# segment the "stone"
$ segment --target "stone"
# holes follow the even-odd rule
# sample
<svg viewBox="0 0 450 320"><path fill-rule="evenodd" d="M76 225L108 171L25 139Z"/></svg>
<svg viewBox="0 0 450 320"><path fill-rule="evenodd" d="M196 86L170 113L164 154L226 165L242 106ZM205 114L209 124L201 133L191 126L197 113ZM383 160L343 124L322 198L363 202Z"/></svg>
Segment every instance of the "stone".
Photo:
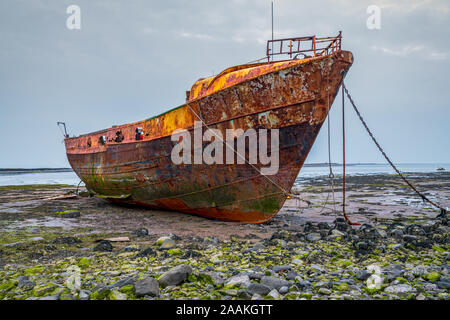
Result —
<svg viewBox="0 0 450 320"><path fill-rule="evenodd" d="M30 241L38 242L44 240L44 238L42 237L33 237L29 239L31 240Z"/></svg>
<svg viewBox="0 0 450 320"><path fill-rule="evenodd" d="M181 283L186 280L188 276L192 273L192 269L189 265L183 264L181 264L171 269L162 275L159 279L159 283L160 283L162 287L166 287L170 285L177 285Z"/></svg>
<svg viewBox="0 0 450 320"><path fill-rule="evenodd" d="M280 272L287 271L291 270L291 267L287 265L282 265L284 266L275 266L271 269L275 272Z"/></svg>
<svg viewBox="0 0 450 320"><path fill-rule="evenodd" d="M81 215L80 211L74 210L68 210L63 212L57 213L57 217L58 216L62 218L79 218Z"/></svg>
<svg viewBox="0 0 450 320"><path fill-rule="evenodd" d="M400 229L394 229L390 231L391 236L395 237L396 238L402 238L402 237L404 234L402 230Z"/></svg>
<svg viewBox="0 0 450 320"><path fill-rule="evenodd" d="M416 293L416 289L406 284L399 284L395 285L389 286L384 289L385 292L392 294L394 294L398 296L405 297L412 293Z"/></svg>
<svg viewBox="0 0 450 320"><path fill-rule="evenodd" d="M52 242L55 244L78 244L82 242L79 238L73 237L58 237Z"/></svg>
<svg viewBox="0 0 450 320"><path fill-rule="evenodd" d="M258 279L256 280L260 280L264 275L263 273L259 272L251 271L253 272L249 272L248 275L251 280Z"/></svg>
<svg viewBox="0 0 450 320"><path fill-rule="evenodd" d="M426 280L432 281L434 282L439 280L441 276L440 273L436 272L433 272L429 273L423 276L423 278L428 279Z"/></svg>
<svg viewBox="0 0 450 320"><path fill-rule="evenodd" d="M272 289L277 289L278 291L281 287L286 286L290 287L290 283L288 281L274 277L270 276L263 276L261 280L261 284L265 285Z"/></svg>
<svg viewBox="0 0 450 320"><path fill-rule="evenodd" d="M387 236L387 232L385 230L381 229L376 229L375 232L376 236L382 238L386 238Z"/></svg>
<svg viewBox="0 0 450 320"><path fill-rule="evenodd" d="M243 289L239 289L237 293L237 297L240 299L249 300L251 297L247 291Z"/></svg>
<svg viewBox="0 0 450 320"><path fill-rule="evenodd" d="M139 251L140 249L140 247L136 245L132 245L124 247L123 251L124 250L126 252L130 252Z"/></svg>
<svg viewBox="0 0 450 320"><path fill-rule="evenodd" d="M309 233L308 235L307 233L306 239L311 242L317 241L321 239L321 235L318 233Z"/></svg>
<svg viewBox="0 0 450 320"><path fill-rule="evenodd" d="M261 300L262 298L262 296L258 294L254 294L251 299L252 300Z"/></svg>
<svg viewBox="0 0 450 320"><path fill-rule="evenodd" d="M422 276L428 273L428 268L422 265L417 265L419 266L414 267L411 271L412 274L416 276Z"/></svg>
<svg viewBox="0 0 450 320"><path fill-rule="evenodd" d="M441 280L436 283L437 286L442 289L448 289L446 290L450 289L450 278L441 278Z"/></svg>
<svg viewBox="0 0 450 320"><path fill-rule="evenodd" d="M319 229L320 230L326 230L330 229L330 225L329 227L328 223L324 222L319 222L317 226Z"/></svg>
<svg viewBox="0 0 450 320"><path fill-rule="evenodd" d="M363 241L359 241L361 242L356 243L355 247L357 248L355 249L362 250L367 250L368 248L368 243Z"/></svg>
<svg viewBox="0 0 450 320"><path fill-rule="evenodd" d="M264 296L268 294L271 290L271 288L265 285L258 283L251 283L247 288L247 292L253 296L253 295L257 294L261 296Z"/></svg>
<svg viewBox="0 0 450 320"><path fill-rule="evenodd" d="M330 234L329 237L335 238L336 237L341 237L345 236L345 233L340 231L336 229L333 229Z"/></svg>
<svg viewBox="0 0 450 320"><path fill-rule="evenodd" d="M280 294L279 293L276 289L272 289L268 294L267 296L274 298L272 299L276 299L280 298Z"/></svg>
<svg viewBox="0 0 450 320"><path fill-rule="evenodd" d="M31 281L27 276L22 276L17 278L18 282L18 287L25 291L27 291L32 290L35 286L36 285L35 282Z"/></svg>
<svg viewBox="0 0 450 320"><path fill-rule="evenodd" d="M389 269L384 271L384 275L385 274L387 279L389 282L399 277L403 276L404 272L404 270L402 266L400 265L394 265Z"/></svg>
<svg viewBox="0 0 450 320"><path fill-rule="evenodd" d="M160 246L160 244L161 246L163 242L168 239L172 239L171 238L167 236L162 236L164 237L161 237L156 240L156 244Z"/></svg>
<svg viewBox="0 0 450 320"><path fill-rule="evenodd" d="M323 288L331 287L331 283L329 282L321 281L316 283L315 284L314 286L316 289Z"/></svg>
<svg viewBox="0 0 450 320"><path fill-rule="evenodd" d="M106 252L111 252L113 249L113 247L110 241L106 240L101 240L97 246L95 246L93 250L95 251Z"/></svg>
<svg viewBox="0 0 450 320"><path fill-rule="evenodd" d="M243 287L248 287L250 284L250 279L248 275L238 275L232 277L225 282L225 286L232 286L239 285Z"/></svg>
<svg viewBox="0 0 450 320"><path fill-rule="evenodd" d="M130 276L116 282L112 284L107 287L109 289L121 288L127 285L133 285L137 278L136 276Z"/></svg>
<svg viewBox="0 0 450 320"><path fill-rule="evenodd" d="M261 250L265 248L264 244L261 242L257 242L256 245L255 243L251 249L251 251L256 251Z"/></svg>
<svg viewBox="0 0 450 320"><path fill-rule="evenodd" d="M279 293L281 294L285 294L289 292L289 288L286 286L284 286L280 288Z"/></svg>
<svg viewBox="0 0 450 320"><path fill-rule="evenodd" d="M311 282L307 280L301 280L297 282L296 281L296 285L300 288L308 288L312 286Z"/></svg>
<svg viewBox="0 0 450 320"><path fill-rule="evenodd" d="M85 300L88 299L91 293L90 291L86 290L80 290L79 295L79 299Z"/></svg>
<svg viewBox="0 0 450 320"><path fill-rule="evenodd" d="M156 255L156 251L151 248L147 248L143 250L136 254L136 257L154 256Z"/></svg>
<svg viewBox="0 0 450 320"><path fill-rule="evenodd" d="M329 295L331 294L331 290L330 290L326 288L320 288L318 291L319 293L325 295Z"/></svg>
<svg viewBox="0 0 450 320"><path fill-rule="evenodd" d="M425 300L426 298L421 292L420 294L416 296L416 300Z"/></svg>
<svg viewBox="0 0 450 320"><path fill-rule="evenodd" d="M288 280L296 280L299 275L296 272L292 270L291 270L286 273L285 278Z"/></svg>
<svg viewBox="0 0 450 320"><path fill-rule="evenodd" d="M151 277L147 277L145 278L140 280L135 283L135 295L138 297L142 297L147 295L150 296L158 297L159 295L159 285L157 280Z"/></svg>
<svg viewBox="0 0 450 320"><path fill-rule="evenodd" d="M366 270L363 270L359 272L356 276L356 277L358 280L363 281L367 280L371 275L371 273Z"/></svg>
<svg viewBox="0 0 450 320"><path fill-rule="evenodd" d="M176 247L176 241L171 238L167 238L169 239L165 239L161 244L160 249L167 249L165 250L171 249Z"/></svg>
<svg viewBox="0 0 450 320"><path fill-rule="evenodd" d="M206 273L211 279L213 282L213 283L215 286L222 285L225 281L221 274L219 272L211 271L207 273Z"/></svg>
<svg viewBox="0 0 450 320"><path fill-rule="evenodd" d="M121 293L121 292L117 290L112 290L109 296L110 301L111 300L127 300L127 295L125 293Z"/></svg>
<svg viewBox="0 0 450 320"><path fill-rule="evenodd" d="M144 237L148 235L149 234L148 229L144 228L140 228L140 229L135 230L135 232L134 232L137 237Z"/></svg>

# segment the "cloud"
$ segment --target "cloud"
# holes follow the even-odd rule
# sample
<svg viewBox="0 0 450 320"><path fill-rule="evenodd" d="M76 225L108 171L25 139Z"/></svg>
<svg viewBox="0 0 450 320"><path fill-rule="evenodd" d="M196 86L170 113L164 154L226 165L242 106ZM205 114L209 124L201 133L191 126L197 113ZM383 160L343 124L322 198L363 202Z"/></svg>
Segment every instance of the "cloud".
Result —
<svg viewBox="0 0 450 320"><path fill-rule="evenodd" d="M193 33L183 31L179 33L180 36L186 38L192 38L204 40L213 40L214 38L213 36L205 34Z"/></svg>
<svg viewBox="0 0 450 320"><path fill-rule="evenodd" d="M372 50L381 52L385 54L393 56L404 57L409 56L415 54L414 56L421 58L425 60L446 60L450 58L450 54L447 52L434 50L430 51L426 46L422 45L415 45L409 44L405 45L395 48L389 48L389 47L373 45L371 48Z"/></svg>
<svg viewBox="0 0 450 320"><path fill-rule="evenodd" d="M425 48L424 47L423 45L405 45L401 47L397 48L382 47L380 46L375 45L371 46L372 50L379 51L389 55L398 56L407 56L415 52L421 51Z"/></svg>

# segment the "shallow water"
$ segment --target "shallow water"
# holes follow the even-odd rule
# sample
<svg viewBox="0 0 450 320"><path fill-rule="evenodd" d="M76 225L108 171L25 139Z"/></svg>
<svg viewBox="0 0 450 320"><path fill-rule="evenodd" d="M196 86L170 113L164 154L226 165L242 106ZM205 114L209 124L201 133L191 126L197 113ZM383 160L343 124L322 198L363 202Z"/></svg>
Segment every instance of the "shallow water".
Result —
<svg viewBox="0 0 450 320"><path fill-rule="evenodd" d="M58 184L77 185L80 181L74 172L71 171L67 172L44 172L28 173L6 172L0 173L0 186L13 185L46 184ZM358 164L356 165L350 165L346 167L346 175L388 174L392 174L396 172L387 164ZM442 163L440 164L397 164L398 168L403 172L423 172L421 173L435 172L441 167L450 170L450 163ZM316 166L312 167L306 166L302 168L298 177L299 180L321 176L328 176L330 169L326 166ZM333 173L336 175L342 175L342 166L332 166Z"/></svg>

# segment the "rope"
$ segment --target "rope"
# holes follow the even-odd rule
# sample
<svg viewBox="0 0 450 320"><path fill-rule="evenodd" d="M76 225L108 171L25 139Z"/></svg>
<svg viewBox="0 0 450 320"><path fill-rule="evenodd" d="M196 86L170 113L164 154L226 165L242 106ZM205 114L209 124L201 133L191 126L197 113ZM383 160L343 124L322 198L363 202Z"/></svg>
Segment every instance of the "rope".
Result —
<svg viewBox="0 0 450 320"><path fill-rule="evenodd" d="M81 180L80 180L77 186L76 190L76 194L79 195L79 191L78 191L80 186L83 181Z"/></svg>
<svg viewBox="0 0 450 320"><path fill-rule="evenodd" d="M377 141L368 127L366 123L360 113L353 100L346 87L345 88L343 84L343 88L355 111L366 130L379 150L390 165L407 185L417 194L421 197L423 201L429 203L436 208L440 209L440 214L436 217L445 216L448 211L441 206L431 200L422 193L409 181L406 178L397 168L386 154Z"/></svg>
<svg viewBox="0 0 450 320"><path fill-rule="evenodd" d="M308 205L312 205L310 204L312 203L307 200L302 199L296 195L293 194L285 190L284 188L274 181L267 176L262 173L257 167L252 164L234 148L235 147L228 144L228 143L219 136L215 134L214 129L213 131L214 135L223 143L228 147L233 150L234 153L242 159L248 164L256 171L262 176L275 186L282 191L283 195L287 197L288 199L292 198L295 199L300 200L307 203ZM199 119L206 128L210 129L210 128L205 122L195 111L191 106L187 103L188 108L192 111L195 116Z"/></svg>
<svg viewBox="0 0 450 320"><path fill-rule="evenodd" d="M332 212L336 212L335 198L334 185L334 180L333 182L334 175L332 170L331 161L331 149L330 128L330 116L329 109L330 111L329 97L329 93L327 96L328 115L327 118L327 134L328 154L329 176L330 187L332 195L333 201L333 208L328 208L326 205L328 201L330 195L330 191L328 191L326 199L320 211L319 210L319 214L322 213L325 208L332 210Z"/></svg>

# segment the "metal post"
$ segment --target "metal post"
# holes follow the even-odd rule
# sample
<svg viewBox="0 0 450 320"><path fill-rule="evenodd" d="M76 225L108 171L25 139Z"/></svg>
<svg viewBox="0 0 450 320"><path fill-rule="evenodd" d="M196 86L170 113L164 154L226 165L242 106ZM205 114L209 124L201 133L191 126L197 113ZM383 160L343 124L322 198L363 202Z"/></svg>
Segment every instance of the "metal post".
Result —
<svg viewBox="0 0 450 320"><path fill-rule="evenodd" d="M273 23L273 0L271 3L271 25L272 39L271 48L273 54L273 42L274 38ZM272 57L272 62L273 60L273 55Z"/></svg>
<svg viewBox="0 0 450 320"><path fill-rule="evenodd" d="M342 202L343 212L344 216L346 216L345 205L345 193L346 185L345 187L346 179L345 181L346 176L346 172L345 171L346 167L345 152L345 114L344 95L344 81L342 81L342 117L343 137L343 188L343 198Z"/></svg>

